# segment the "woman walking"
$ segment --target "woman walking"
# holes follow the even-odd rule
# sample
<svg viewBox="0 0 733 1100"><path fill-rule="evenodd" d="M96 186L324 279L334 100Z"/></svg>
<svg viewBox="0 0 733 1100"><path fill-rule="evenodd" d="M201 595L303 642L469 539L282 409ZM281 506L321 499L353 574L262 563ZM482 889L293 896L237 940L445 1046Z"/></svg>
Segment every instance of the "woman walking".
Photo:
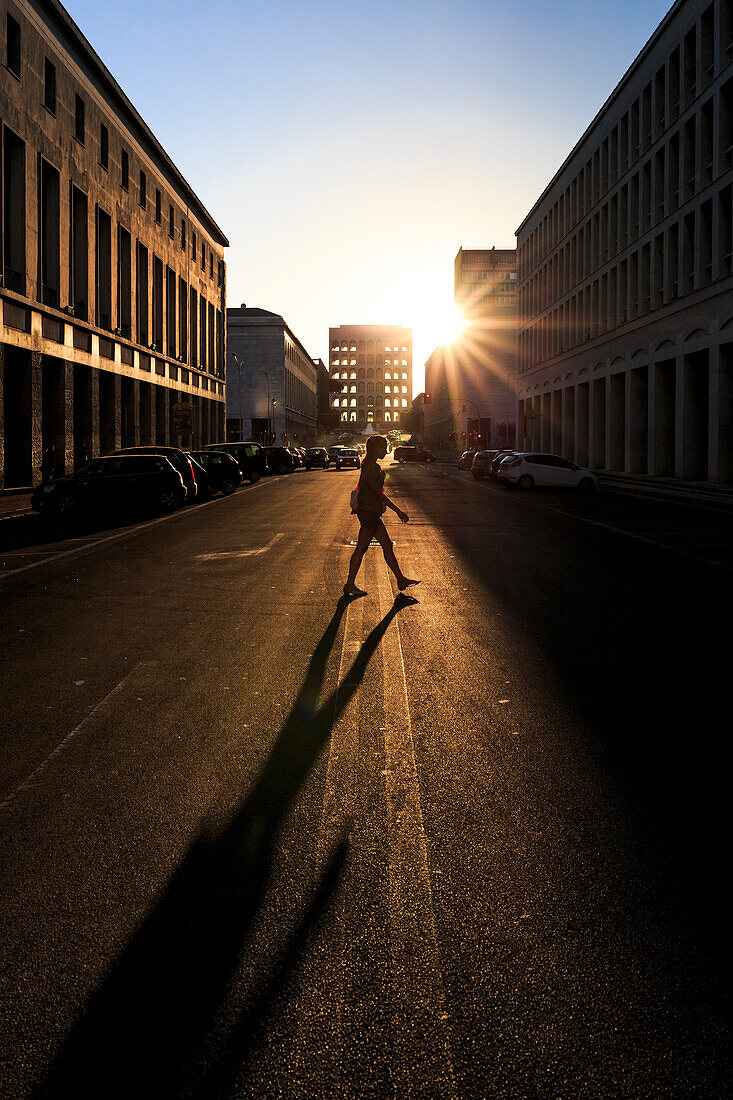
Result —
<svg viewBox="0 0 733 1100"><path fill-rule="evenodd" d="M344 594L348 596L366 595L365 591L356 586L355 581L364 555L372 539L376 538L381 545L386 562L395 575L399 591L420 582L404 576L397 561L391 541L382 519L383 514L388 507L398 515L402 523L408 523L410 518L383 493L385 476L377 461L384 458L388 449L387 441L384 437L373 435L367 440L366 453L361 465L356 514L360 522L360 530L356 546L350 560L348 579L344 587Z"/></svg>

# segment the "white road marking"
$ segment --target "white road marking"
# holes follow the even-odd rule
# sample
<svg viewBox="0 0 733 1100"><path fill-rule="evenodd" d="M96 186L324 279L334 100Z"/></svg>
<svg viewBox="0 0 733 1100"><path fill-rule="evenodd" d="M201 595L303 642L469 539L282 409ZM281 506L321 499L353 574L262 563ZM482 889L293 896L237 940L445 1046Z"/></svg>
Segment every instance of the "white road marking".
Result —
<svg viewBox="0 0 733 1100"><path fill-rule="evenodd" d="M236 558L240 558L262 554L270 550L274 544L276 542L286 534L283 531L274 535L266 546L256 549L222 552L213 552L201 554L196 556L196 560L207 561Z"/></svg>
<svg viewBox="0 0 733 1100"><path fill-rule="evenodd" d="M100 547L135 535L154 526L177 519L184 515L192 514L191 509L184 508L170 514L138 524L115 534L88 543L83 546L50 555L37 562L33 562L17 568L0 573L0 583L11 577L63 559L68 559L88 553ZM195 506L194 511L198 511L229 499L229 497L221 497Z"/></svg>
<svg viewBox="0 0 733 1100"><path fill-rule="evenodd" d="M457 1096L452 1060L446 1026L447 1013L435 923L427 846L424 828L399 622L397 615L381 642L385 674L383 678L385 725L385 780L389 820L390 904L390 944L395 988L400 998L403 1019L415 1021L409 1027L410 1033L421 1037L420 1074L427 1074L422 1082L417 1081L418 1065L414 1065L410 1088L421 1085L434 1096ZM380 562L378 592L381 618L385 616L394 600L386 562Z"/></svg>
<svg viewBox="0 0 733 1100"><path fill-rule="evenodd" d="M15 787L16 788L0 802L0 810L6 809L17 799L18 795L31 787L34 783L48 768L52 762L60 756L72 741L80 734L95 720L107 711L109 705L123 690L127 684L141 669L154 667L155 662L140 662L93 708L77 726L66 735L63 739L31 773Z"/></svg>

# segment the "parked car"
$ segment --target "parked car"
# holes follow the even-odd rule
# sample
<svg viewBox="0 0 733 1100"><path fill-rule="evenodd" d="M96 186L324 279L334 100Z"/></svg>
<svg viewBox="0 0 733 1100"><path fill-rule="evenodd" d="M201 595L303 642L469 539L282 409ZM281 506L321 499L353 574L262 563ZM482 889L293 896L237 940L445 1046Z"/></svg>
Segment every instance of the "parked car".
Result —
<svg viewBox="0 0 733 1100"><path fill-rule="evenodd" d="M489 475L490 480L494 481L498 481L498 472L501 464L505 458L511 455L515 455L518 453L515 449L507 448L498 451L492 460Z"/></svg>
<svg viewBox="0 0 733 1100"><path fill-rule="evenodd" d="M242 478L254 484L268 472L265 450L261 445L253 441L229 442L207 444L205 450L222 451L230 455L237 461Z"/></svg>
<svg viewBox="0 0 733 1100"><path fill-rule="evenodd" d="M209 481L209 493L220 492L224 495L228 495L234 492L241 483L242 477L238 464L235 458L226 452L213 450L193 451L191 457L204 468Z"/></svg>
<svg viewBox="0 0 733 1100"><path fill-rule="evenodd" d="M423 447L417 446L401 445L394 449L393 455L394 459L399 462L409 461L424 462L429 463L435 461L435 457L430 451Z"/></svg>
<svg viewBox="0 0 733 1100"><path fill-rule="evenodd" d="M505 456L499 468L499 481L530 491L536 486L551 487L571 487L586 491L593 491L597 486L599 480L593 472L557 455L531 452L526 452Z"/></svg>
<svg viewBox="0 0 733 1100"><path fill-rule="evenodd" d="M497 456L506 454L507 452L496 449L490 449L486 450L478 450L473 456L470 468L473 476L477 480L481 480L486 476L490 476L493 463Z"/></svg>
<svg viewBox="0 0 733 1100"><path fill-rule="evenodd" d="M296 466L294 457L287 448L283 447L272 446L264 448L267 461L267 472L270 474L282 474L294 472Z"/></svg>
<svg viewBox="0 0 733 1100"><path fill-rule="evenodd" d="M304 460L300 453L299 449L296 447L288 447L284 449L286 449L291 455L293 459L295 468L302 468L304 465Z"/></svg>
<svg viewBox="0 0 733 1100"><path fill-rule="evenodd" d="M305 466L306 470L310 470L315 466L327 469L329 464L329 458L327 450L323 448L316 447L307 449L305 455Z"/></svg>
<svg viewBox="0 0 733 1100"><path fill-rule="evenodd" d="M349 467L360 468L360 457L358 451L354 448L347 448L343 447L338 453L336 457L336 469L339 471L344 468Z"/></svg>
<svg viewBox="0 0 733 1100"><path fill-rule="evenodd" d="M459 469L466 470L472 469L471 468L474 456L479 451L476 447L463 452L459 459L458 465Z"/></svg>
<svg viewBox="0 0 733 1100"><path fill-rule="evenodd" d="M193 466L187 454L181 448L166 446L139 446L141 447L124 448L114 452L114 455L139 455L150 454L161 455L167 458L171 464L181 475L186 491L186 500L190 503L196 499L198 489Z"/></svg>
<svg viewBox="0 0 733 1100"><path fill-rule="evenodd" d="M102 456L89 462L73 475L56 479L36 489L32 495L31 502L32 508L42 514L68 515L77 512L121 511L135 509L151 509L169 512L184 503L187 495L182 477L166 456L156 454L144 455L125 455Z"/></svg>

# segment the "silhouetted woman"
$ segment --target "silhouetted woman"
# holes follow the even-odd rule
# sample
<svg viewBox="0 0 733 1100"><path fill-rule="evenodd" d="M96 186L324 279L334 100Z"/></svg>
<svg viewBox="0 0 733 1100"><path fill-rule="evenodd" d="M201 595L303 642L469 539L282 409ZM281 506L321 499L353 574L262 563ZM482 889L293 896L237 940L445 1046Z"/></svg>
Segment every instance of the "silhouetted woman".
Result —
<svg viewBox="0 0 733 1100"><path fill-rule="evenodd" d="M395 512L403 523L409 522L408 515L388 499L383 490L385 476L377 461L384 458L388 449L387 441L384 437L373 435L368 438L365 457L362 462L359 484L359 499L356 513L360 522L360 530L356 546L350 560L348 579L343 589L346 595L366 595L365 591L356 587L355 580L364 555L372 539L376 538L381 544L386 562L395 575L400 592L419 581L405 577L397 561L391 540L381 518L387 507Z"/></svg>

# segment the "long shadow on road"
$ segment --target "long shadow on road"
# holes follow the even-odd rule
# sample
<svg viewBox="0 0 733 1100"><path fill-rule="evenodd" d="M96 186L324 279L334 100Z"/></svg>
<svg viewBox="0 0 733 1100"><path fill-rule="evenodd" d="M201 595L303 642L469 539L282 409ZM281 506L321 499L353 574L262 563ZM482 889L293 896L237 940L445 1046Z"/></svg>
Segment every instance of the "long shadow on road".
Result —
<svg viewBox="0 0 733 1100"><path fill-rule="evenodd" d="M344 680L319 707L318 701L328 661L349 601L342 597L311 659L302 688L256 784L221 831L198 835L152 910L100 987L91 997L38 1095L45 1096L108 1097L204 1095L220 1096L256 1044L274 997L297 965L302 946L328 906L346 857L345 839L332 852L301 921L281 950L279 959L254 996L254 1002L231 1035L216 1038L218 1066L207 1068L202 1058L215 1019L235 982L244 942L258 914L269 883L277 832L291 803L310 774L335 722L357 689L370 660L397 613L414 601L398 596L390 610L369 634Z"/></svg>

